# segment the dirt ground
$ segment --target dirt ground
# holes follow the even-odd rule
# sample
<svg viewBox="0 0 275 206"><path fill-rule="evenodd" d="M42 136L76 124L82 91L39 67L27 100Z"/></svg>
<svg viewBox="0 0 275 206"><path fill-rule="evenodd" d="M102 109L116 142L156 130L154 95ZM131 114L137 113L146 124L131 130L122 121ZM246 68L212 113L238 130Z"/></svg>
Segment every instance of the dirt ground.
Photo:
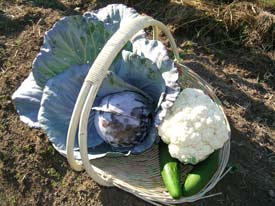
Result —
<svg viewBox="0 0 275 206"><path fill-rule="evenodd" d="M138 11L152 16L168 25L175 37L185 64L195 71L212 85L223 104L232 129L231 150L229 165L233 167L232 171L223 178L210 193L223 192L218 196L187 205L244 206L275 206L275 54L274 50L275 28L275 19L271 32L272 36L264 37L260 42L248 41L246 37L253 32L239 33L240 28L223 26L209 11L228 5L233 1L209 1L208 7L202 7L203 1L191 0L192 4L188 4L184 1L129 1L88 1L50 0L46 1L38 0L0 0L0 173L0 206L15 205L89 205L120 206L144 206L149 204L125 192L115 188L106 188L98 185L84 172L74 172L68 165L67 161L55 151L42 131L30 128L20 121L10 97L30 72L32 62L42 44L44 32L63 16L77 14L81 14L86 11L102 7L110 3L123 3L133 7ZM262 9L273 17L275 5L270 0L260 4L255 1L249 1L255 3L255 8L248 3L246 8ZM201 19L185 20L193 16L200 15ZM186 16L177 17L176 13L186 12ZM212 22L219 22L212 27Z"/></svg>

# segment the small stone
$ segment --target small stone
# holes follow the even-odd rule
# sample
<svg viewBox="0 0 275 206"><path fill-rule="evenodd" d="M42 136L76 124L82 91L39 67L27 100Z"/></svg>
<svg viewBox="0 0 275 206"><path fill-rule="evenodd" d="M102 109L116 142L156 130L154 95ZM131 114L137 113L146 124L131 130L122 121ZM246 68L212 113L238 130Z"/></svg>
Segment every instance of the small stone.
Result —
<svg viewBox="0 0 275 206"><path fill-rule="evenodd" d="M77 7L73 10L77 11L80 11L80 7Z"/></svg>
<svg viewBox="0 0 275 206"><path fill-rule="evenodd" d="M230 103L226 100L225 101L224 99L223 104L228 107L230 106Z"/></svg>
<svg viewBox="0 0 275 206"><path fill-rule="evenodd" d="M275 197L275 194L273 190L269 190L268 193L270 197Z"/></svg>

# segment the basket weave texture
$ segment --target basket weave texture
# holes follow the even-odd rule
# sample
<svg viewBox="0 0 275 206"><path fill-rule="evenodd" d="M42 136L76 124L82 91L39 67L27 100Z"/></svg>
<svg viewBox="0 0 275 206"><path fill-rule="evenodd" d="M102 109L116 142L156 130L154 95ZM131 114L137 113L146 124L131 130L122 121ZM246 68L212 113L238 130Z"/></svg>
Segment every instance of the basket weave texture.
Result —
<svg viewBox="0 0 275 206"><path fill-rule="evenodd" d="M192 202L203 198L206 193L211 190L222 177L229 158L230 148L230 141L228 140L220 151L219 168L206 186L196 195L176 200L172 198L167 192L161 177L159 165L158 145L154 145L150 150L138 155L131 155L127 157L106 157L90 161L88 158L87 137L87 120L96 94L110 66L116 55L127 42L140 30L147 27L152 26L154 33L153 37L157 39L159 28L168 36L175 59L175 63L180 73L179 83L182 89L189 87L201 89L208 94L223 113L221 104L208 83L190 69L181 64L174 39L168 29L162 23L147 16L142 16L134 19L122 26L111 38L106 44L92 66L86 78L79 95L74 110L68 132L67 143L67 158L72 168L76 170L80 170L84 167L88 174L98 183L107 186L116 186L141 198L155 205L167 205L188 202ZM82 161L75 161L73 154L73 145L76 131L79 124L79 131L78 138ZM230 128L225 114L224 119L227 125L228 131L228 135L230 138ZM183 167L182 176L188 172L188 167Z"/></svg>

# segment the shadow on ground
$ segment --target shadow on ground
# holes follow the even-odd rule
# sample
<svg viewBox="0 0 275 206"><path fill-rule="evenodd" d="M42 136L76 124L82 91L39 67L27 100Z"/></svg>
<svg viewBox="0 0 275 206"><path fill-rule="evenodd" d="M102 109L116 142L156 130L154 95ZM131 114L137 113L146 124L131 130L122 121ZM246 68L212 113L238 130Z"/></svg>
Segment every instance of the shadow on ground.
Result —
<svg viewBox="0 0 275 206"><path fill-rule="evenodd" d="M39 13L29 13L21 17L17 18L16 18L12 16L7 16L4 12L0 10L0 35L9 36L16 35L18 34L25 29L26 26L29 26L34 24L41 18L41 14Z"/></svg>
<svg viewBox="0 0 275 206"><path fill-rule="evenodd" d="M65 5L58 0L46 0L48 1L42 0L25 0L25 1L30 3L34 5L35 6L41 7L44 8L49 8L61 10L65 10L68 8Z"/></svg>

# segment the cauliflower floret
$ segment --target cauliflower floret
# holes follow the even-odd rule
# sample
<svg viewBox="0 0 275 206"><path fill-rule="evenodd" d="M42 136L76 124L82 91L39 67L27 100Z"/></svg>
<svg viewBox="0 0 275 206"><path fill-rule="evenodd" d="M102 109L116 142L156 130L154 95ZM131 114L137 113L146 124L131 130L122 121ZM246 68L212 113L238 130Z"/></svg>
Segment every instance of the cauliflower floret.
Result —
<svg viewBox="0 0 275 206"><path fill-rule="evenodd" d="M184 163L188 163L195 164L207 158L213 151L222 147L229 137L228 129L224 119L222 111L218 107L208 95L204 94L202 90L191 88L186 88L179 95L171 109L167 114L163 121L158 128L158 132L161 138L168 146L170 155L175 158Z"/></svg>

